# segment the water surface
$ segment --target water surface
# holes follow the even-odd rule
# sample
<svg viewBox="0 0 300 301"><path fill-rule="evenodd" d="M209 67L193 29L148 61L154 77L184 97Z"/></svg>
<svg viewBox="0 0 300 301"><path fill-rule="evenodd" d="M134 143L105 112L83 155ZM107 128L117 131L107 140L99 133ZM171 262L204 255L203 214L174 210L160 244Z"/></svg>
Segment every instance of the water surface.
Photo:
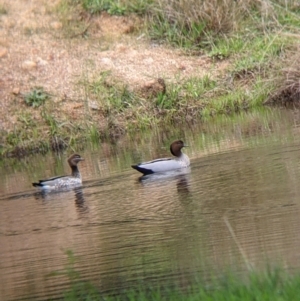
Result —
<svg viewBox="0 0 300 301"><path fill-rule="evenodd" d="M300 264L299 252L300 242L297 234L300 226L300 187L300 152L299 111L267 110L260 112L251 112L232 117L223 117L208 121L202 124L181 126L177 128L159 129L133 137L126 137L113 144L103 144L98 147L88 148L80 153L86 160L79 165L84 181L82 189L43 195L35 191L30 182L50 176L70 173L65 159L71 153L38 155L19 160L11 159L2 161L0 166L2 178L0 185L0 247L1 253L0 300L18 300L23 299L37 300L54 298L67 288L68 280L66 276L50 276L55 271L63 271L68 263L67 249L72 251L76 257L74 267L80 274L81 279L90 280L103 292L131 287L139 283L166 283L186 287L196 279L212 271L219 272L230 268L236 271L245 271L250 267L259 268L269 264L298 268ZM190 146L184 150L191 157L191 169L184 173L178 173L141 180L139 173L129 166L134 163L154 158L169 156L168 147L171 141L180 137Z"/></svg>

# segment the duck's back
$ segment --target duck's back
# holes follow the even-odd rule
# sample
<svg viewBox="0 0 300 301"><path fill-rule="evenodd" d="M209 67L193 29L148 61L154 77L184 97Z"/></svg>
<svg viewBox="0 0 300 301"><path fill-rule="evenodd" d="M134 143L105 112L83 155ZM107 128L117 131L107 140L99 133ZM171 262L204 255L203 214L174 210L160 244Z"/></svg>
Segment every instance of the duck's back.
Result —
<svg viewBox="0 0 300 301"><path fill-rule="evenodd" d="M133 168L140 172L144 174L149 174L161 172L164 172L172 170L186 167L190 165L189 159L185 154L181 154L183 155L177 158L164 158L150 161L137 164L138 165L132 165L132 169Z"/></svg>
<svg viewBox="0 0 300 301"><path fill-rule="evenodd" d="M78 185L81 185L82 182L81 177L65 176L58 176L60 177L55 177L44 180L40 180L39 183L33 183L33 186L43 189L50 190L64 188L74 187Z"/></svg>

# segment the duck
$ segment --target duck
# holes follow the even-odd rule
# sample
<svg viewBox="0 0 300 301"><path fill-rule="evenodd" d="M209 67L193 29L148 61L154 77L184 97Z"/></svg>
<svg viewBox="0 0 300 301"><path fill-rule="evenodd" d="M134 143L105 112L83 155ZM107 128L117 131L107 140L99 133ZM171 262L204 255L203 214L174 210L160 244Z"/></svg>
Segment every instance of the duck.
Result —
<svg viewBox="0 0 300 301"><path fill-rule="evenodd" d="M36 182L32 183L33 186L43 190L55 190L72 188L76 187L81 186L82 182L82 180L81 175L77 166L79 162L85 160L78 154L72 154L68 159L68 163L72 171L71 175L67 176L60 176L49 178L50 179L40 180L37 184Z"/></svg>
<svg viewBox="0 0 300 301"><path fill-rule="evenodd" d="M172 142L170 146L170 152L175 157L169 158L162 158L154 160L133 165L131 167L136 170L145 175L149 175L149 174L165 172L178 169L185 168L190 166L190 159L186 154L182 153L181 149L186 146L182 140L177 140Z"/></svg>

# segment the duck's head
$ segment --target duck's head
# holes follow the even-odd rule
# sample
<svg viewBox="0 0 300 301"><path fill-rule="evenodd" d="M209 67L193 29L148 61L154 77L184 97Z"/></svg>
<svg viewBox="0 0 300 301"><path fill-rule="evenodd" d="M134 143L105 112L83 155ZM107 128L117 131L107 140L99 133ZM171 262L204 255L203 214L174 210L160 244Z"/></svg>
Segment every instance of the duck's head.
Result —
<svg viewBox="0 0 300 301"><path fill-rule="evenodd" d="M68 162L70 166L77 166L77 165L79 162L84 160L84 158L83 158L78 154L74 154L70 156L68 160Z"/></svg>
<svg viewBox="0 0 300 301"><path fill-rule="evenodd" d="M181 150L182 148L187 146L187 144L186 146L182 140L177 140L173 142L170 146L170 151L172 154L173 155L177 157L180 157L182 153Z"/></svg>

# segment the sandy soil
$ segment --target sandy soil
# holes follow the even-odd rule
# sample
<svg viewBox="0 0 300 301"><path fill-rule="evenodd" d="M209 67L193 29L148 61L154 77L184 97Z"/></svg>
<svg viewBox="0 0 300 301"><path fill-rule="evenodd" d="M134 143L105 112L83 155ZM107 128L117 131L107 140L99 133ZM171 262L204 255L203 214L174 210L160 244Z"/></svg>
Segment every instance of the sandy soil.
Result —
<svg viewBox="0 0 300 301"><path fill-rule="evenodd" d="M74 11L65 15L57 11L59 1L33 0L0 0L0 8L5 8L5 12L0 14L0 66L0 131L12 130L17 121L18 111L27 109L21 96L37 86L42 86L45 90L53 95L52 99L59 109L75 116L80 116L85 90L77 83L86 78L92 78L104 71L110 71L112 76L122 82L128 84L131 89L142 89L149 86L159 78L164 78L166 82L177 81L184 77L210 75L223 66L216 66L207 56L185 56L181 51L172 49L147 41L145 36L136 34L135 28L139 22L132 18L110 16L106 14L91 17ZM75 109L78 114L71 114Z"/></svg>

